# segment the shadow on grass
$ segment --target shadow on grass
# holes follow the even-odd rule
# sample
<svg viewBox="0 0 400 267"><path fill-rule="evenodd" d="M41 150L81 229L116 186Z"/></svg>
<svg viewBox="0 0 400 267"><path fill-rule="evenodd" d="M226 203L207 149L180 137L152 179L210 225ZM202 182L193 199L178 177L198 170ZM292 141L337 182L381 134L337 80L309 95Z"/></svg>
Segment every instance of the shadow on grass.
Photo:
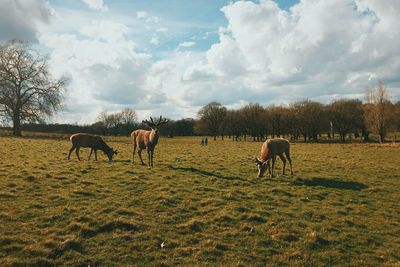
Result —
<svg viewBox="0 0 400 267"><path fill-rule="evenodd" d="M225 176L220 174L207 171L198 169L193 167L175 167L171 165L168 166L168 167L173 170L175 170L187 172L197 173L202 175L214 177L226 180L243 180L243 178L236 176Z"/></svg>
<svg viewBox="0 0 400 267"><path fill-rule="evenodd" d="M360 191L360 190L368 188L368 186L362 183L350 181L339 181L341 180L323 178L315 177L317 178L307 179L296 179L293 183L294 185L301 186L320 186L328 188L342 189L349 190L353 190Z"/></svg>

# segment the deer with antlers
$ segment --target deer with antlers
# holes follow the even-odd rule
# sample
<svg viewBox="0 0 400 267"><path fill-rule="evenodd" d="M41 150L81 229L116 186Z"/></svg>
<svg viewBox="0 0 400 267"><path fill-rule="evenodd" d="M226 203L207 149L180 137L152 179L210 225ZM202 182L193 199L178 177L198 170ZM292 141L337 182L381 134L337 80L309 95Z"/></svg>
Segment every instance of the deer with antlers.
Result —
<svg viewBox="0 0 400 267"><path fill-rule="evenodd" d="M130 136L134 139L133 140L132 163L134 163L134 155L136 151L136 148L138 148L138 155L140 159L142 165L145 165L142 158L141 153L143 149L147 149L148 161L148 168L153 167L153 158L155 146L157 145L159 137L159 133L157 127L170 121L166 119L162 119L161 115L157 123L154 122L152 117L150 117L150 121L146 120L141 121L152 129L150 131L141 129L133 131Z"/></svg>

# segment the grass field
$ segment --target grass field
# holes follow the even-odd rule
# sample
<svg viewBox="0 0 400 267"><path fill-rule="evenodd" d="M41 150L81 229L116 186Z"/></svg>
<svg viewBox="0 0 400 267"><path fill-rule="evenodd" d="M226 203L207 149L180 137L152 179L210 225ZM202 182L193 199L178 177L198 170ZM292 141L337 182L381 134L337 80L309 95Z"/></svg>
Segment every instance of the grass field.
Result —
<svg viewBox="0 0 400 267"><path fill-rule="evenodd" d="M99 153L99 162L87 161L89 149L81 149L82 162L78 162L74 153L70 161L65 160L70 144L69 139L23 138L1 137L0 143L0 266L49 266L56 265L93 266L128 265L172 266L176 265L219 266L328 266L332 265L353 266L400 266L400 145L388 144L293 144L291 150L295 175L257 178L256 165L248 159L259 153L261 143L221 141L212 142L206 147L200 147L198 138L161 139L156 149L153 169L130 163L130 143L128 138L107 138L108 142L120 151L113 162L108 162L105 155ZM280 175L282 164L278 159L276 173Z"/></svg>

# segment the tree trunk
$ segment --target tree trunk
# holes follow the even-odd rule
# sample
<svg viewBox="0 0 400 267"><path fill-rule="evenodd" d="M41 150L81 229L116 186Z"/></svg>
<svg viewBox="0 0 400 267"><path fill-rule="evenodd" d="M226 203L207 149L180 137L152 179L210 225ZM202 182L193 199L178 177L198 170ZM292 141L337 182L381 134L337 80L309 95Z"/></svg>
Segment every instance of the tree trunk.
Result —
<svg viewBox="0 0 400 267"><path fill-rule="evenodd" d="M363 140L365 142L369 142L369 132L365 131L362 132Z"/></svg>
<svg viewBox="0 0 400 267"><path fill-rule="evenodd" d="M384 143L385 141L385 133L381 132L380 131L379 136L380 143Z"/></svg>
<svg viewBox="0 0 400 267"><path fill-rule="evenodd" d="M19 112L15 112L13 118L13 135L16 136L21 136L21 130L20 119Z"/></svg>

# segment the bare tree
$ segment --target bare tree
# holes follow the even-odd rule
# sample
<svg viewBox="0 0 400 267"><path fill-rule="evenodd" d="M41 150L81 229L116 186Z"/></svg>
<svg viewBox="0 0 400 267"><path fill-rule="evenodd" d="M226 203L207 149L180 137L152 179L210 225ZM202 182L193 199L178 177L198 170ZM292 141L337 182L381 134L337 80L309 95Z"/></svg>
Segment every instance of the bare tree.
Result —
<svg viewBox="0 0 400 267"><path fill-rule="evenodd" d="M365 123L367 127L371 132L379 135L379 141L384 143L387 132L392 125L394 121L393 111L394 107L389 98L387 89L382 81L380 82L377 89L373 91L368 91L365 96L364 113L364 117Z"/></svg>
<svg viewBox="0 0 400 267"><path fill-rule="evenodd" d="M107 135L106 134L111 127L112 125L112 121L109 114L105 111L101 111L97 118L97 122L98 122L102 129L103 135Z"/></svg>
<svg viewBox="0 0 400 267"><path fill-rule="evenodd" d="M227 110L225 121L227 133L232 136L232 141L238 141L238 139L245 131L244 120L239 110Z"/></svg>
<svg viewBox="0 0 400 267"><path fill-rule="evenodd" d="M304 100L302 101L294 102L291 106L292 109L296 118L296 122L298 130L303 136L305 141L307 141L307 136L310 141L312 137L313 141L318 141L318 135L326 128L327 120L325 119L326 115L324 111L324 107L321 103L308 100Z"/></svg>
<svg viewBox="0 0 400 267"><path fill-rule="evenodd" d="M42 56L35 51L31 49L30 44L14 40L0 45L0 116L7 121L12 121L13 125L13 135L21 135L21 123L26 122L37 122L43 120L43 118L50 116L61 108L62 95L66 84L66 79L62 78L57 80L53 78L48 69L48 63L47 58Z"/></svg>
<svg viewBox="0 0 400 267"><path fill-rule="evenodd" d="M334 101L326 107L328 119L332 122L333 130L338 132L341 138L341 142L345 142L346 135L357 130L362 128L363 113L361 101L357 100L340 99Z"/></svg>
<svg viewBox="0 0 400 267"><path fill-rule="evenodd" d="M260 141L260 136L263 140L263 138L265 134L266 119L266 114L265 110L260 104L256 103L249 103L240 109L240 113L243 118L244 126L246 127L247 133L251 135L253 137L253 141Z"/></svg>
<svg viewBox="0 0 400 267"><path fill-rule="evenodd" d="M135 110L129 108L124 108L120 113L120 117L122 125L123 123L124 132L127 134L129 134L132 129L137 122L137 114Z"/></svg>
<svg viewBox="0 0 400 267"><path fill-rule="evenodd" d="M215 102L211 102L199 110L198 115L199 119L198 126L201 130L205 131L213 136L215 141L217 135L220 131L221 129L221 125L223 122L227 112L227 109L219 103Z"/></svg>

